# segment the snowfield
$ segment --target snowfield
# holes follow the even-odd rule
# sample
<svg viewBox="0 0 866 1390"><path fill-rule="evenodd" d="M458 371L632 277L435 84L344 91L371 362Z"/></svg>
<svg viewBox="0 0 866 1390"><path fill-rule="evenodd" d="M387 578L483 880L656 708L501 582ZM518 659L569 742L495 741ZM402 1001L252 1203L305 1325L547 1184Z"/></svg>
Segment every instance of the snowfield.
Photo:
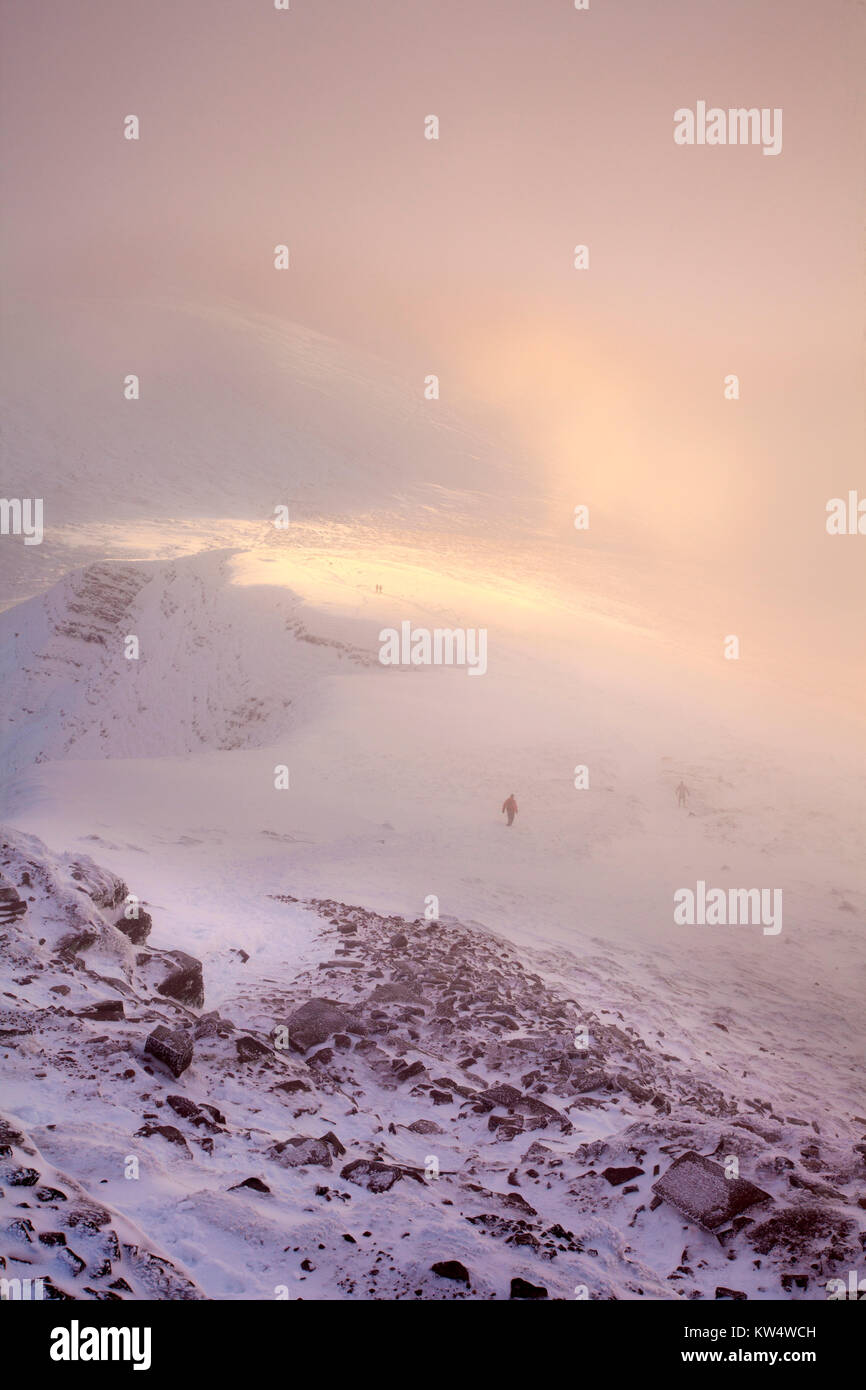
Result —
<svg viewBox="0 0 866 1390"><path fill-rule="evenodd" d="M541 530L542 503L515 524L511 466L466 432L418 417L395 382L309 335L176 310L173 343L193 364L132 444L126 422L74 398L94 363L66 381L38 449L48 527L43 548L2 540L0 879L0 1249L6 1278L44 1278L53 1297L824 1299L827 1281L862 1267L866 1228L864 767L862 725L807 672L798 690L690 641L689 611L724 614L711 584L662 616L632 564ZM487 630L488 671L382 666L380 633L401 624ZM674 894L697 886L782 890L782 927L675 924ZM52 353L36 335L14 387L13 456L23 467L33 365ZM722 1214L712 1175L695 1154L760 1190ZM130 320L157 360L167 310ZM178 413L209 401L207 438L175 427ZM653 1188L673 1166L692 1194L677 1206ZM275 505L300 498L300 513L283 533L268 521ZM511 791L520 807L511 830L498 809ZM160 1026L171 1036L161 1057L147 1044ZM138 467L149 482L139 492L123 483Z"/></svg>

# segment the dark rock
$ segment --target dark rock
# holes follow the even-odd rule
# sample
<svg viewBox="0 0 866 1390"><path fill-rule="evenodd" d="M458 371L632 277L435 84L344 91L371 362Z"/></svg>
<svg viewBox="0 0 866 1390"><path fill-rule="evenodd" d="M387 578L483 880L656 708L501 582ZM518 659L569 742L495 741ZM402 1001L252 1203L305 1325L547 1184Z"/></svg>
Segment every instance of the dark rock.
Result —
<svg viewBox="0 0 866 1390"><path fill-rule="evenodd" d="M263 1181L256 1177L250 1177L229 1188L230 1192L246 1188L265 1194L270 1194L271 1190Z"/></svg>
<svg viewBox="0 0 866 1390"><path fill-rule="evenodd" d="M403 1170L399 1167L375 1160L359 1159L342 1168L340 1176L344 1179L375 1193L381 1193L387 1191L403 1178Z"/></svg>
<svg viewBox="0 0 866 1390"><path fill-rule="evenodd" d="M510 1299L543 1299L548 1297L548 1290L543 1286L537 1286L519 1277L511 1279Z"/></svg>
<svg viewBox="0 0 866 1390"><path fill-rule="evenodd" d="M15 1169L12 1173L5 1175L5 1181L8 1181L9 1185L17 1187L24 1186L28 1187L33 1186L39 1181L41 1175L36 1169L28 1167Z"/></svg>
<svg viewBox="0 0 866 1390"><path fill-rule="evenodd" d="M448 1104L453 1103L453 1095L448 1092L435 1089L431 1089L430 1095L435 1105Z"/></svg>
<svg viewBox="0 0 866 1390"><path fill-rule="evenodd" d="M470 1279L468 1271L460 1261L454 1260L449 1260L434 1263L431 1267L432 1272L443 1278L470 1285Z"/></svg>
<svg viewBox="0 0 866 1390"><path fill-rule="evenodd" d="M498 1116L491 1114L488 1118L488 1130L497 1133L498 1138L509 1140L523 1132L524 1128L522 1116Z"/></svg>
<svg viewBox="0 0 866 1390"><path fill-rule="evenodd" d="M149 1036L145 1045L145 1052L150 1054L165 1064L177 1079L189 1066L193 1056L193 1042L188 1034L179 1030L171 1030L163 1025L158 1025Z"/></svg>
<svg viewBox="0 0 866 1390"><path fill-rule="evenodd" d="M514 1192L506 1195L501 1198L505 1206L519 1210L527 1216L533 1217L537 1215L536 1211L524 1197L519 1193Z"/></svg>
<svg viewBox="0 0 866 1390"><path fill-rule="evenodd" d="M405 1066L397 1072L396 1078L398 1082L403 1083L425 1072L426 1069L421 1061L417 1061Z"/></svg>
<svg viewBox="0 0 866 1390"><path fill-rule="evenodd" d="M484 1102L490 1106L513 1107L522 1100L522 1093L516 1088L510 1085L502 1083L488 1088L478 1094L478 1100Z"/></svg>
<svg viewBox="0 0 866 1390"><path fill-rule="evenodd" d="M200 1114L200 1110L198 1105L187 1097L178 1095L169 1095L166 1098L168 1104L175 1112L183 1118L190 1119Z"/></svg>
<svg viewBox="0 0 866 1390"><path fill-rule="evenodd" d="M123 1001L119 1000L105 1000L88 1007L78 1012L78 1017L99 1021L122 1021L125 1017Z"/></svg>
<svg viewBox="0 0 866 1390"><path fill-rule="evenodd" d="M326 1143L338 1158L346 1153L346 1148L332 1131L327 1131L321 1138L321 1142Z"/></svg>
<svg viewBox="0 0 866 1390"><path fill-rule="evenodd" d="M434 1121L422 1118L407 1126L409 1131L420 1135L442 1134L443 1132L440 1126Z"/></svg>
<svg viewBox="0 0 866 1390"><path fill-rule="evenodd" d="M39 1234L39 1242L49 1247L58 1246L62 1246L66 1244L66 1237L64 1233L60 1232L44 1232Z"/></svg>
<svg viewBox="0 0 866 1390"><path fill-rule="evenodd" d="M421 997L416 987L406 982L391 981L376 986L368 1000L367 1004L380 1003L418 1003Z"/></svg>
<svg viewBox="0 0 866 1390"><path fill-rule="evenodd" d="M636 1177L644 1174L644 1170L636 1166L628 1166L624 1167L609 1167L603 1170L601 1176L605 1178L610 1185L614 1186L618 1186Z"/></svg>
<svg viewBox="0 0 866 1390"><path fill-rule="evenodd" d="M712 1232L754 1204L771 1200L771 1196L743 1178L727 1178L722 1167L694 1151L690 1151L677 1158L666 1173L653 1184L653 1192L702 1228Z"/></svg>
<svg viewBox="0 0 866 1390"><path fill-rule="evenodd" d="M204 989L201 961L181 951L169 952L169 956L176 964L176 969L170 972L157 987L159 993L195 1008L201 1008L204 1003Z"/></svg>
<svg viewBox="0 0 866 1390"><path fill-rule="evenodd" d="M136 1137L151 1137L155 1135L159 1135L169 1142L189 1153L188 1145L182 1133L175 1127L171 1125L156 1125L148 1123L136 1132Z"/></svg>
<svg viewBox="0 0 866 1390"><path fill-rule="evenodd" d="M273 1055L271 1049L254 1037L244 1035L235 1040L235 1045L238 1058L242 1063L258 1061Z"/></svg>
<svg viewBox="0 0 866 1390"><path fill-rule="evenodd" d="M269 1155L277 1160L281 1166L290 1168L305 1166L323 1166L328 1168L332 1167L332 1154L330 1145L324 1139L316 1139L309 1136L295 1136L287 1140L276 1143L269 1150Z"/></svg>
<svg viewBox="0 0 866 1390"><path fill-rule="evenodd" d="M139 908L137 917L128 918L123 915L115 922L115 926L135 945L140 945L145 942L152 929L152 919L149 913Z"/></svg>
<svg viewBox="0 0 866 1390"><path fill-rule="evenodd" d="M336 1032L366 1035L367 1029L343 1005L325 998L312 998L292 1013L288 1021L289 1042L296 1051L305 1052L311 1047L325 1042Z"/></svg>
<svg viewBox="0 0 866 1390"><path fill-rule="evenodd" d="M13 886L5 884L0 887L0 926L4 926L16 920L27 912L27 903L19 895Z"/></svg>
<svg viewBox="0 0 866 1390"><path fill-rule="evenodd" d="M296 1079L279 1083L272 1089L285 1091L288 1094L295 1094L299 1092L308 1092L312 1089L307 1083L302 1080Z"/></svg>
<svg viewBox="0 0 866 1390"><path fill-rule="evenodd" d="M745 1292L733 1290L722 1286L718 1286L715 1291L715 1300L733 1300L746 1301L748 1296Z"/></svg>

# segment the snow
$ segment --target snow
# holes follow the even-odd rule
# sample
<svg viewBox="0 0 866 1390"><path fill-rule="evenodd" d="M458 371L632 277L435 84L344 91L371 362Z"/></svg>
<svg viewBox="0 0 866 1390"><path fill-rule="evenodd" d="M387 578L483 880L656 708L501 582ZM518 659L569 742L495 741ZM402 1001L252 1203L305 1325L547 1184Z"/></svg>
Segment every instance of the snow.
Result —
<svg viewBox="0 0 866 1390"><path fill-rule="evenodd" d="M578 564L570 537L545 540L480 503L508 474L489 448L481 470L470 436L422 423L395 383L308 335L254 325L258 359L243 365L239 316L183 312L181 341L196 358L192 399L209 402L208 433L177 439L185 459L158 454L180 404L162 404L136 445L164 511L122 484L135 453L110 472L128 425L106 412L103 438L84 440L89 464L60 481L67 445L56 422L43 453L44 493L65 519L39 558L14 556L0 602L28 596L0 613L2 820L45 843L37 856L86 854L128 883L155 918L149 946L190 952L204 962L207 1009L268 1035L275 1023L268 992L300 998L303 980L334 954L315 908L276 899L328 900L414 923L434 893L444 921L515 950L527 968L606 1024L628 1025L665 1064L738 1102L758 1096L784 1124L744 1154L743 1171L782 1204L800 1199L783 1173L757 1172L761 1161L820 1140L822 1181L845 1197L826 1201L863 1231L852 1145L863 1139L862 1000L866 976L862 729L842 707L828 723L821 699L691 647L674 621L662 623L626 564L596 554ZM271 1162L252 1135L335 1132L354 1158L369 1156L371 1114L387 1122L397 1100L371 1086L355 1114L336 1090L293 1130L284 1101L198 1058L185 1080L229 1114L231 1133L209 1153L133 1136L141 1120L139 1056L134 1085L105 1074L71 1087L34 1039L4 1057L4 1111L29 1130L41 1156L128 1218L209 1297L323 1297L368 1296L369 1249L390 1252L379 1296L466 1296L428 1271L433 1260L460 1259L473 1269L473 1297L504 1297L517 1274L563 1298L585 1283L596 1297L671 1297L679 1285L711 1298L716 1284L778 1298L780 1268L759 1269L742 1240L729 1253L666 1207L630 1219L651 1196L652 1162L666 1163L645 1107L625 1099L573 1112L574 1135L556 1137L557 1154L605 1140L604 1164L629 1158L628 1127L640 1122L645 1171L634 1199L600 1193L590 1203L543 1190L543 1223L559 1222L597 1255L562 1252L553 1266L496 1243L409 1179L378 1195L337 1180L342 1160L320 1180L352 1198L312 1202L310 1177ZM378 663L379 631L401 623L487 628L489 671L480 680L459 669L389 669ZM673 893L702 879L713 886L782 888L785 926L777 938L755 926L683 927L673 924ZM436 1141L450 1164L493 1163L501 1185L530 1140L499 1140L460 1129ZM719 1132L688 1114L679 1149L709 1152ZM285 492L303 497L303 515L281 534L266 519ZM391 1160L424 1164L426 1139L394 1138ZM275 1197L226 1190L252 1172L264 1173ZM254 412L255 487L237 458ZM118 1155L147 1152L145 1178L125 1182ZM220 408L213 363L240 383ZM511 830L497 812L511 790L521 809ZM704 1272L667 1278L698 1249ZM437 1112L401 1101L401 1124ZM126 660L122 638L137 634L141 658ZM573 787L575 765L589 767L589 789ZM672 789L682 777L691 792L684 810ZM285 764L291 787L275 789L274 768ZM92 400L79 407L81 421L100 417ZM37 907L15 928L32 932ZM804 1297L824 1296L815 1277Z"/></svg>

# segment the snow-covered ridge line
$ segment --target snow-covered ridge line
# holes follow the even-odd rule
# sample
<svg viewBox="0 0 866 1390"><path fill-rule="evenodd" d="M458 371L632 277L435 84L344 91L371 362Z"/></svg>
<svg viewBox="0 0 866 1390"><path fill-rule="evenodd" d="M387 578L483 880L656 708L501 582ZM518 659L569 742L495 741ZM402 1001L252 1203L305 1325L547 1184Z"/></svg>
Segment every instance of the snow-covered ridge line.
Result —
<svg viewBox="0 0 866 1390"><path fill-rule="evenodd" d="M342 662L355 667L376 665L376 653L316 632L300 616L301 601L288 590L273 588L265 605L251 602L249 591L230 584L231 550L209 552L172 562L105 561L73 572L44 594L0 614L0 676L6 695L0 733L0 762L8 775L35 763L59 759L166 756L206 750L264 746L290 728L309 699L314 685Z"/></svg>

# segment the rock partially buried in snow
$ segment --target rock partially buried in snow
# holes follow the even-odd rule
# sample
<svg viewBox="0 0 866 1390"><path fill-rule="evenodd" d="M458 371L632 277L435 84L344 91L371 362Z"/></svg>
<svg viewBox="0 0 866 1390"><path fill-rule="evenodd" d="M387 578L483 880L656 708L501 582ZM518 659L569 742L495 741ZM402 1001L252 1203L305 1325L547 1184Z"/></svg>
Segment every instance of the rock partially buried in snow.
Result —
<svg viewBox="0 0 866 1390"><path fill-rule="evenodd" d="M470 1279L467 1269L459 1260L448 1260L434 1263L431 1267L432 1272L441 1277L469 1285Z"/></svg>
<svg viewBox="0 0 866 1390"><path fill-rule="evenodd" d="M173 1031L163 1025L158 1025L149 1036L145 1045L145 1051L156 1058L169 1068L177 1079L190 1065L193 1054L193 1042L188 1034L179 1030Z"/></svg>
<svg viewBox="0 0 866 1390"><path fill-rule="evenodd" d="M637 1166L628 1166L624 1167L608 1167L603 1170L601 1175L612 1186L619 1186L636 1177L643 1175L645 1170Z"/></svg>
<svg viewBox="0 0 866 1390"><path fill-rule="evenodd" d="M344 1006L326 998L312 998L292 1013L288 1021L289 1041L296 1050L303 1052L326 1041L336 1032L351 1033L365 1035L367 1030Z"/></svg>
<svg viewBox="0 0 866 1390"><path fill-rule="evenodd" d="M770 1195L747 1180L739 1178L727 1178L723 1168L695 1151L689 1151L679 1157L653 1185L653 1191L687 1218L711 1233L743 1211L758 1203L772 1200Z"/></svg>
<svg viewBox="0 0 866 1390"><path fill-rule="evenodd" d="M332 1164L332 1154L330 1145L323 1139L318 1139L308 1136L295 1136L287 1140L274 1144L269 1151L270 1156L275 1158L283 1167L320 1166L330 1168Z"/></svg>
<svg viewBox="0 0 866 1390"><path fill-rule="evenodd" d="M543 1286L537 1286L519 1277L511 1279L510 1299L546 1299L549 1291Z"/></svg>
<svg viewBox="0 0 866 1390"><path fill-rule="evenodd" d="M174 951L168 955L176 964L177 968L169 973L157 987L159 994L173 998L194 1008L201 1008L204 1003L204 991L201 961L181 951Z"/></svg>
<svg viewBox="0 0 866 1390"><path fill-rule="evenodd" d="M124 1006L122 1000L105 1000L87 1007L79 1012L78 1017L103 1022L120 1021L124 1019Z"/></svg>
<svg viewBox="0 0 866 1390"><path fill-rule="evenodd" d="M377 1160L358 1159L345 1166L339 1176L374 1193L386 1192L404 1177L401 1167L387 1164Z"/></svg>
<svg viewBox="0 0 866 1390"><path fill-rule="evenodd" d="M257 1062L273 1055L271 1049L254 1037L244 1035L234 1041L238 1057L241 1062Z"/></svg>

